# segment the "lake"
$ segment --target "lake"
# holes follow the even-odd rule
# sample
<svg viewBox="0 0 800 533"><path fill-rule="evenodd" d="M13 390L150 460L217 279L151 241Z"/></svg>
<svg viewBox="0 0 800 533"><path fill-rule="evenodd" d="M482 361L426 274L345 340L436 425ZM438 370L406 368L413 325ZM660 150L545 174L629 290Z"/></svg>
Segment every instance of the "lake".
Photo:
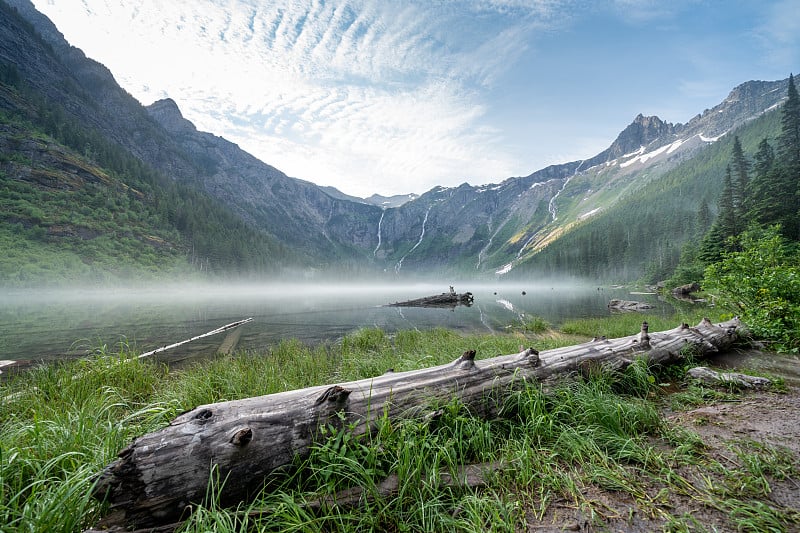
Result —
<svg viewBox="0 0 800 533"><path fill-rule="evenodd" d="M241 327L238 349L265 350L285 339L295 338L307 343L332 342L362 327L378 327L390 332L403 329L444 327L465 332L498 333L520 324L526 317L539 316L556 326L567 318L608 315L607 302L613 298L645 301L656 306L655 313L672 313L672 308L652 295L631 295L627 290L575 284L521 285L496 284L456 286L456 292L473 292L475 304L448 309L385 307L390 303L447 292L449 285L426 283L375 285L348 285L339 283L292 285L275 283L260 285L189 285L140 288L60 290L0 290L0 360L50 360L82 356L104 345L117 349L121 342L143 352L190 338L242 319L254 319ZM215 354L227 334L222 333L159 354L159 360L174 362Z"/></svg>

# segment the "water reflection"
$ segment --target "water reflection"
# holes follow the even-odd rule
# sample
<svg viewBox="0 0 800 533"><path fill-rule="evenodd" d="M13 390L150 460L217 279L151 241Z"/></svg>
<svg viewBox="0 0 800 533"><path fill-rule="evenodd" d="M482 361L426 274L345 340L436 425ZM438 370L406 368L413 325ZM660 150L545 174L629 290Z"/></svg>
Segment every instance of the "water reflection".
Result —
<svg viewBox="0 0 800 533"><path fill-rule="evenodd" d="M334 341L361 327L380 327L390 332L402 329L443 327L468 332L499 332L524 322L527 317L537 316L557 325L566 318L605 315L610 297L631 298L624 289L598 291L597 287L572 284L540 286L463 284L455 288L460 292L473 292L474 304L470 307L460 306L452 309L387 307L388 303L439 294L448 288L447 284L418 283L409 285L354 285L330 284L308 285L213 286L205 285L120 289L61 291L3 290L0 294L0 359L52 359L81 356L101 345L115 346L121 342L145 351L193 337L238 320L253 317L252 321L242 327L237 347L247 349L265 349L287 338L295 338L308 343ZM215 352L224 340L225 334L194 342L165 356L172 361ZM651 295L635 297L656 306L655 313L670 313L671 309Z"/></svg>

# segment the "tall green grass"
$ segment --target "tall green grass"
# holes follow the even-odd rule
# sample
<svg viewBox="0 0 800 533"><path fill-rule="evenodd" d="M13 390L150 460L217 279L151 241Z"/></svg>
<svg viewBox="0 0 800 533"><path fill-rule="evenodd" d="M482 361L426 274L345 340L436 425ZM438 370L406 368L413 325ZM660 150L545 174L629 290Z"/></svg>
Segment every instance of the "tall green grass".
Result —
<svg viewBox="0 0 800 533"><path fill-rule="evenodd" d="M715 322L722 318L713 313L713 309L699 307L682 310L676 315L668 316L657 314L638 313L628 312L618 313L604 317L596 317L572 319L567 320L560 326L560 330L567 334L587 336L587 337L604 336L608 338L616 338L628 336L639 332L643 321L648 321L650 332L673 329L683 322L694 325L700 322L705 315Z"/></svg>
<svg viewBox="0 0 800 533"><path fill-rule="evenodd" d="M800 524L798 513L772 505L766 496L773 481L797 477L797 464L780 449L746 443L730 451L741 466L733 469L710 458L695 435L664 424L657 404L660 388L644 361L638 361L621 373L567 381L547 389L533 382L508 394L496 419L481 420L459 401L429 407L437 416L402 421L380 418L375 432L356 436L347 426L323 428L326 437L276 482L278 488L232 510L218 505L219 479L210 484L208 498L183 526L182 531L515 531L527 528L529 520L546 520L556 501L565 501L601 524L607 511L589 495L594 491L625 494L644 512L660 516L673 531L692 530L691 516L671 513L663 504L663 490L674 491L710 509L723 510L730 527L744 531L787 530ZM296 341L285 341L262 354L242 353L171 370L154 362L137 360L124 346L115 354L106 348L84 360L40 367L0 384L0 529L9 533L36 531L80 531L94 524L107 510L89 496L95 475L134 437L166 425L177 414L197 405L382 374L390 367L398 371L450 362L466 349L477 349L481 358L516 352L521 344L547 350L568 339L549 333L466 337L447 330L404 331L391 335L377 329L365 329L347 336L339 344L310 347ZM449 483L469 464L494 464L478 487ZM357 487L361 494L348 506L325 503L332 496ZM698 486L688 469L695 469L717 482ZM383 491L386 480L396 480L395 490ZM745 483L749 490L737 495L735 485Z"/></svg>

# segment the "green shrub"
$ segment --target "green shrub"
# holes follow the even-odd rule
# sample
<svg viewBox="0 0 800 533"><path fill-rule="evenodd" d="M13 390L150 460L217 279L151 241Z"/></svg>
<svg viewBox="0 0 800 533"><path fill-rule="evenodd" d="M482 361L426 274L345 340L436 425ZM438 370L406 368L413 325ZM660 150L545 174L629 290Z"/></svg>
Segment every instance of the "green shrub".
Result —
<svg viewBox="0 0 800 533"><path fill-rule="evenodd" d="M796 247L781 236L777 227L747 232L741 237L742 251L726 253L721 261L706 268L704 284L706 291L712 294L717 304L727 307L739 315L757 337L771 341L778 351L797 352L800 347L800 262Z"/></svg>

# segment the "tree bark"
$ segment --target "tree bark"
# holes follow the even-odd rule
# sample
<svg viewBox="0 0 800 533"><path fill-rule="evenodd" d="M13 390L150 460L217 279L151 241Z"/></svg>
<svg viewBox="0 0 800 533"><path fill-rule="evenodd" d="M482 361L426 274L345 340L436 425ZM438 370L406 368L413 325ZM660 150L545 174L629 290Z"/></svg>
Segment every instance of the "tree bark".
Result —
<svg viewBox="0 0 800 533"><path fill-rule="evenodd" d="M650 365L676 363L690 346L694 354L704 355L728 349L737 338L742 324L736 319L716 325L705 319L694 328L684 324L672 330L650 334L645 321L639 334L614 340L598 339L574 346L539 352L531 348L518 353L476 361L473 349L449 364L406 372L391 372L364 380L312 387L257 397L200 406L177 417L165 428L138 438L101 472L94 493L97 498L107 497L113 511L105 525L154 526L176 520L190 511L191 504L204 501L212 474L225 483L220 495L223 505L249 500L270 483L271 477L290 466L295 455L306 455L311 445L320 438L319 427L329 424L353 426L355 433L369 432L378 418L386 414L392 419L413 418L456 398L469 406L472 412L488 417L497 411L507 393L527 380L541 381L577 372L623 368L639 356L646 356Z"/></svg>

